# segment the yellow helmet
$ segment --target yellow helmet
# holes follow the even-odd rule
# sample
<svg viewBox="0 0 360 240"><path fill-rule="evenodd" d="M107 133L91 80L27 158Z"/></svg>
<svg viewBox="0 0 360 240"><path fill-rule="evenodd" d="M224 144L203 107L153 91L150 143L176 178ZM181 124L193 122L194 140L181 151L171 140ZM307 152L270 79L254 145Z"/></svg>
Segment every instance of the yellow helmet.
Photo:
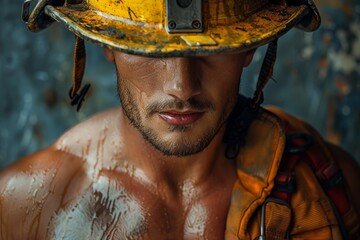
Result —
<svg viewBox="0 0 360 240"><path fill-rule="evenodd" d="M312 0L160 0L40 0L30 15L29 12L30 0L25 0L23 18L28 24L30 30L37 31L46 27L55 20L64 24L79 37L107 47L128 53L154 57L208 55L223 52L242 51L262 45L279 37L290 29L295 26L307 31L314 31L320 25L320 17Z"/></svg>
<svg viewBox="0 0 360 240"><path fill-rule="evenodd" d="M244 51L270 42L260 73L253 99L252 108L256 109L262 101L262 90L272 75L276 56L277 45L276 40L290 29L295 26L306 31L313 31L320 26L320 16L313 0L39 0L30 15L30 4L32 0L25 0L22 17L31 31L38 31L45 28L55 21L62 22L73 32L77 35L74 58L73 85L70 92L71 104L76 105L78 111L89 88L89 83L79 92L85 68L85 47L83 39L123 52L151 57L178 57L208 55L219 53Z"/></svg>

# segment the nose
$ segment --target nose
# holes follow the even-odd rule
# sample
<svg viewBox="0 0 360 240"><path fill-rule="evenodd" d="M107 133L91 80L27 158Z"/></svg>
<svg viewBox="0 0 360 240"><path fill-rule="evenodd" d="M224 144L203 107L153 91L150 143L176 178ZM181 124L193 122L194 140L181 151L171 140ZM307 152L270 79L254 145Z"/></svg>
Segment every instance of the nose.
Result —
<svg viewBox="0 0 360 240"><path fill-rule="evenodd" d="M195 60L190 58L169 58L164 60L166 65L167 71L167 76L164 81L163 89L165 93L174 97L180 100L185 101L199 94L200 94L201 85L199 68L197 69Z"/></svg>

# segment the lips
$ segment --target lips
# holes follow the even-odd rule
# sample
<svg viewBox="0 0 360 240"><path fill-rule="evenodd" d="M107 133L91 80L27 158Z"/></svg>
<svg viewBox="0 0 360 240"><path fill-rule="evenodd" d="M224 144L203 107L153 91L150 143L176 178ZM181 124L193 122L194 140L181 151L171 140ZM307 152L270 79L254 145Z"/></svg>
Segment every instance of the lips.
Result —
<svg viewBox="0 0 360 240"><path fill-rule="evenodd" d="M177 125L187 125L192 124L202 117L204 113L202 112L162 112L158 114L164 121L170 124Z"/></svg>

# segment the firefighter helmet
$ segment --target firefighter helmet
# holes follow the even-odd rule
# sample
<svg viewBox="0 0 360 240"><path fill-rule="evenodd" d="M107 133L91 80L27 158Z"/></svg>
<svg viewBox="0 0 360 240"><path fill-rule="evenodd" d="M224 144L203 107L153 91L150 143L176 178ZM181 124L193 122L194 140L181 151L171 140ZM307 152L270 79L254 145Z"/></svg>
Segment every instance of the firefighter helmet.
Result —
<svg viewBox="0 0 360 240"><path fill-rule="evenodd" d="M320 18L316 7L311 0L181 0L40 0L29 16L29 5L31 0L25 0L23 17L32 31L37 31L46 27L55 20L64 24L79 37L113 49L128 53L154 57L208 55L217 53L242 51L262 45L279 37L295 26L307 31L314 31L320 25Z"/></svg>

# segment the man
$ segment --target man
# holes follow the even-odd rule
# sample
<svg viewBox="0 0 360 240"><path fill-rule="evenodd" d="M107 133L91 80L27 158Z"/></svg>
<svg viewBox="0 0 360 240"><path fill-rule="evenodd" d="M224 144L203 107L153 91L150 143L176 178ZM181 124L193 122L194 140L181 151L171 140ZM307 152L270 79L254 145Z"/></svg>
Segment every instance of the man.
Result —
<svg viewBox="0 0 360 240"><path fill-rule="evenodd" d="M39 1L30 17L23 15L32 30L44 28L54 19L65 24L78 35L75 56L74 86L70 94L74 105L81 106L86 89L79 92L85 57L82 38L101 44L107 59L115 64L118 75L118 89L122 107L99 114L74 127L61 137L49 148L17 161L1 173L0 224L1 239L266 239L348 239L359 238L359 195L357 186L359 169L350 156L338 148L325 143L313 129L299 120L274 108L272 113L260 107L262 89L271 75L276 52L276 39L295 25L308 30L314 30L320 22L315 6L311 3L252 1L193 1L189 0L147 1L134 0L130 1L94 0L61 2L63 1ZM254 99L248 99L238 96L239 82L243 68L249 65L256 47L270 42ZM343 179L338 165L344 174Z"/></svg>

